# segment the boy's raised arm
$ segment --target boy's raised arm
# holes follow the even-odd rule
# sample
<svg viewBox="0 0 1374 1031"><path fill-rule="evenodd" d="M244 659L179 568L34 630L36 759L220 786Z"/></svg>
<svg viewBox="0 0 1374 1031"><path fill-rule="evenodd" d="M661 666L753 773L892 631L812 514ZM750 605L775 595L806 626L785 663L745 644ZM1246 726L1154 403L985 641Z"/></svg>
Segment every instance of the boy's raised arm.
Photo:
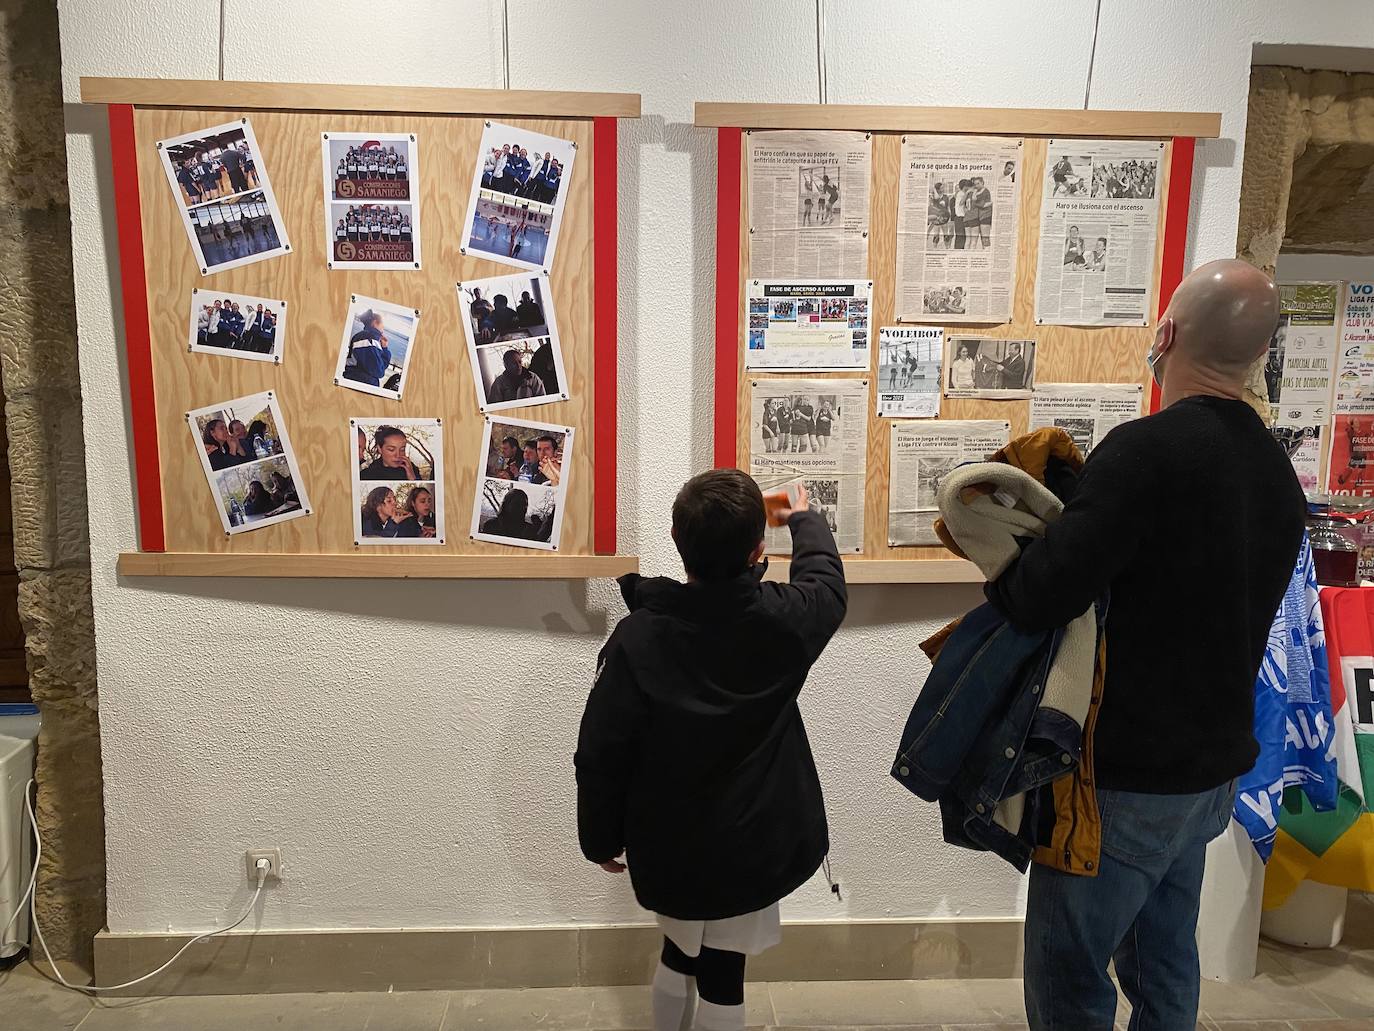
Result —
<svg viewBox="0 0 1374 1031"><path fill-rule="evenodd" d="M626 657L613 636L601 652L596 679L584 710L574 762L578 789L578 826L580 847L588 860L602 865L621 855L625 846L624 824L627 792L639 754L640 738L647 719L646 705L634 682Z"/></svg>
<svg viewBox="0 0 1374 1031"><path fill-rule="evenodd" d="M843 565L837 550L834 537L821 514L806 510L792 512L787 521L793 540L793 550L790 568L790 586L802 595L804 628L808 635L823 635L817 644L817 654L842 622L847 608L847 589Z"/></svg>

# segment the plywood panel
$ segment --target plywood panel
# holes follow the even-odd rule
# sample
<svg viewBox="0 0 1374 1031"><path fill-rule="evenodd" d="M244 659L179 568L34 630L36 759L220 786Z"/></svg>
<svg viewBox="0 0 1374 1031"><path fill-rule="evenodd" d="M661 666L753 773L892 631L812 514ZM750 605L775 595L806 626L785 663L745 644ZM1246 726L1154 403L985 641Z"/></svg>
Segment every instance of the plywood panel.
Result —
<svg viewBox="0 0 1374 1031"><path fill-rule="evenodd" d="M471 541L468 532L482 430L454 283L508 273L507 267L458 253L482 119L439 115L336 115L297 111L255 111L250 118L293 245L291 254L204 277L199 273L155 148L154 141L230 121L244 112L138 109L135 120L168 552L308 554L353 552L348 418L441 417L445 422L447 543L439 547L371 546L356 551L377 558L393 553L516 555L534 562L544 557L529 550ZM330 271L325 265L320 133L375 130L418 134L420 171L423 271ZM551 279L571 396L569 401L508 412L516 417L577 428L560 553L592 553L592 121L520 118L510 124L576 141L578 149ZM185 421L185 412L268 389L276 391L313 508L312 515L229 537L224 535ZM395 402L333 385L333 375L348 299L353 292L423 309L403 401ZM187 323L194 286L285 299L289 306L284 362L279 366L187 351Z"/></svg>
<svg viewBox="0 0 1374 1031"><path fill-rule="evenodd" d="M997 324L945 326L947 332L1003 338L1028 338L1038 340L1036 382L1140 383L1148 388L1148 374L1143 359L1153 338L1154 327L1101 327L1037 326L1033 318L1046 138L1027 136L1024 149L1019 214L1017 279L1011 321ZM890 562L952 560L944 547L890 547L887 542L890 422L876 416L877 327L895 325L896 232L901 140L900 133L874 132L870 194L869 276L873 281L873 312L874 342L868 377L868 463L865 482L865 526L863 559L882 563L865 569L871 582L913 580L892 576ZM994 419L1010 421L1012 437L1028 430L1030 402L941 398L940 418L949 420ZM769 378L850 378L854 373L744 373L744 335L748 320L742 317L738 359L740 372L737 415L737 450L740 467L749 468L749 405L752 382ZM1166 143L1159 185L1159 223L1151 297L1157 297L1172 143ZM740 311L744 306L743 287L749 271L748 188L742 190L740 262ZM742 160L741 176L747 184L747 158Z"/></svg>

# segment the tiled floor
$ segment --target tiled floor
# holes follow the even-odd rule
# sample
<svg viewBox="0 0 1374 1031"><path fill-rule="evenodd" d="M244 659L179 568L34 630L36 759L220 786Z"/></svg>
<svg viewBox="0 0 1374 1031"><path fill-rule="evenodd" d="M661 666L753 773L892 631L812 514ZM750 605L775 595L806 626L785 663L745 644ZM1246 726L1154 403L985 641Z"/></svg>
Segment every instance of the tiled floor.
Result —
<svg viewBox="0 0 1374 1031"><path fill-rule="evenodd" d="M56 986L27 964L0 975L0 1027L26 1031L252 1031L468 1031L625 1031L650 1027L649 992L641 987L452 992L364 993L119 999L96 1002ZM1374 904L1353 899L1345 939L1340 949L1313 951L1266 945L1261 949L1260 976L1244 984L1203 984L1201 1028L1211 1031L1374 1031ZM937 981L807 982L758 984L749 986L749 1026L794 1031L855 1031L868 1027L893 1031L1006 1031L1025 1027L1019 980L968 979Z"/></svg>

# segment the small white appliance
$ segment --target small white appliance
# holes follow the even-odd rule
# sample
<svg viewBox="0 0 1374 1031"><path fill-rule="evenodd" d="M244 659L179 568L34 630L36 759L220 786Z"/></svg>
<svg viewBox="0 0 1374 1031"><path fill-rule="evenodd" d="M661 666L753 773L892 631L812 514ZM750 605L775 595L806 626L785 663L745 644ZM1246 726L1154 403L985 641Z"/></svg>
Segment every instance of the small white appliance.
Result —
<svg viewBox="0 0 1374 1031"><path fill-rule="evenodd" d="M40 718L36 706L24 704L0 704L0 923L10 919L26 889L33 863L33 839L25 811L26 785L33 775ZM8 958L23 950L29 939L29 915L26 905L24 910L0 939L0 959Z"/></svg>

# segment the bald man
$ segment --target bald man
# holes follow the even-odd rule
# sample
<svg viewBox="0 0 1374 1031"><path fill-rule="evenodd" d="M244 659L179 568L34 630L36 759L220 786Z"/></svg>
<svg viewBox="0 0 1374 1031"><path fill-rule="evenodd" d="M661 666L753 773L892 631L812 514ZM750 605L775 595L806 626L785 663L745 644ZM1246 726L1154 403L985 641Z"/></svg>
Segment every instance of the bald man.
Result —
<svg viewBox="0 0 1374 1031"><path fill-rule="evenodd" d="M1206 843L1224 829L1232 811L1235 779L1251 768L1259 751L1252 733L1254 686L1270 627L1294 568L1304 526L1305 500L1287 458L1242 394L1249 367L1264 353L1279 318L1279 295L1271 279L1247 263L1233 260L1209 263L1188 276L1175 292L1145 359L1161 389L1161 411L1112 430L1091 454L1061 517L986 592L990 601L1019 629L1041 631L1062 626L1106 595L1106 678L1093 740L1096 797L1102 816L1101 852L1093 878L1067 874L1036 864L1031 871L1026 921L1025 992L1030 1026L1037 1031L1110 1031L1118 998L1106 971L1110 959L1134 1011L1131 1028L1183 1031L1195 1026L1200 981L1195 936Z"/></svg>

